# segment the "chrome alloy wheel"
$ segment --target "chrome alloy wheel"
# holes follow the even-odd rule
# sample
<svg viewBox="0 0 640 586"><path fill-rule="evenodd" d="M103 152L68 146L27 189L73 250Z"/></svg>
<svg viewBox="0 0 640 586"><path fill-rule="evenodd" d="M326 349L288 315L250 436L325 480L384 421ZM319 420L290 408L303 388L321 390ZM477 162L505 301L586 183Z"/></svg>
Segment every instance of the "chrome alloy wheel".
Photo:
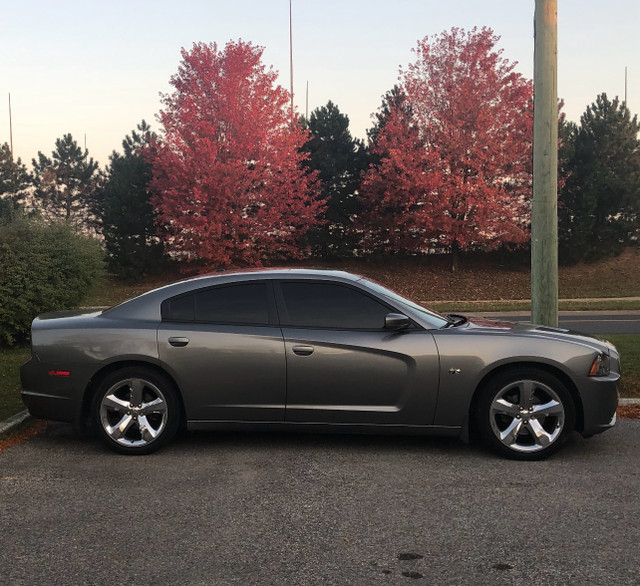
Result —
<svg viewBox="0 0 640 586"><path fill-rule="evenodd" d="M101 400L99 408L99 417L102 428L111 440L127 448L146 446L161 436L167 424L168 415L167 402L165 395L156 385L149 381L141 378L128 378L119 381L108 389Z"/></svg>
<svg viewBox="0 0 640 586"><path fill-rule="evenodd" d="M565 408L559 395L549 386L539 381L526 379L511 382L498 391L491 403L489 412L491 429L503 446L511 450L521 453L532 454L549 448L561 435L565 424Z"/></svg>

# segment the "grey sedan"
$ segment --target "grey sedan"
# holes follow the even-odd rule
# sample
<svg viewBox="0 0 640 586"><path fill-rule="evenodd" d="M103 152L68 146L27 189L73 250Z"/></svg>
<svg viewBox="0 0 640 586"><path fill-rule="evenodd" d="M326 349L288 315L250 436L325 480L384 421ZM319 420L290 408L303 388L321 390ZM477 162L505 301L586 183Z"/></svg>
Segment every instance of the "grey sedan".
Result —
<svg viewBox="0 0 640 586"><path fill-rule="evenodd" d="M473 431L501 455L521 459L539 459L554 453L574 429L588 437L613 427L618 399L619 355L611 343L561 329L438 314L362 277L339 271L285 269L218 273L162 287L104 311L56 312L39 316L32 324L32 357L21 367L22 398L34 417L77 423L92 422L108 447L125 454L149 454L167 443L181 426L191 429L301 429L319 431L438 434L468 439Z"/></svg>

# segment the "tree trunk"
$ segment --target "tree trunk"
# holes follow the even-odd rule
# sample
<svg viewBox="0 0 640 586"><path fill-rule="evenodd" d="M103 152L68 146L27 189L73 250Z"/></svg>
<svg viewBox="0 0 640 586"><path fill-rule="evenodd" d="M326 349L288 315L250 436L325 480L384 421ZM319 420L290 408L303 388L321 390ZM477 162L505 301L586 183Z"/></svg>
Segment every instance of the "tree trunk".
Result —
<svg viewBox="0 0 640 586"><path fill-rule="evenodd" d="M451 268L452 272L456 272L458 270L459 258L459 249L457 241L454 241L451 246L452 264Z"/></svg>

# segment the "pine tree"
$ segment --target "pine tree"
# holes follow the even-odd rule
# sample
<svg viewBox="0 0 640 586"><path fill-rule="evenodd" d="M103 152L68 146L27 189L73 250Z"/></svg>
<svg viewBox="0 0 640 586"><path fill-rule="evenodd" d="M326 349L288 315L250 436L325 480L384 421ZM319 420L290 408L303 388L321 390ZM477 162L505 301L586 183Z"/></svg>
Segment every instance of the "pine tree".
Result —
<svg viewBox="0 0 640 586"><path fill-rule="evenodd" d="M349 130L349 117L341 112L336 105L329 101L327 105L315 109L311 114L307 125L311 135L310 139L304 146L304 150L309 153L308 167L318 172L321 185L321 198L327 202L327 206L324 217L326 223L312 232L309 239L320 256L340 256L351 255L356 244L350 229L352 218L358 213L360 206L356 196L360 187L361 175L368 163L367 152L363 142L353 138Z"/></svg>
<svg viewBox="0 0 640 586"><path fill-rule="evenodd" d="M152 173L148 150L155 137L147 123L143 120L131 134L126 136L122 143L123 155L114 151L110 157L110 164L107 169L105 183L98 192L93 209L98 221L104 239L111 270L124 278L132 278L156 270L161 266L163 257L163 247L157 234L156 215L150 201L151 194L149 189Z"/></svg>
<svg viewBox="0 0 640 586"><path fill-rule="evenodd" d="M19 158L14 162L10 147L6 142L0 146L0 223L10 221L14 218L23 214L24 210L21 204L27 196L31 181L27 170Z"/></svg>
<svg viewBox="0 0 640 586"><path fill-rule="evenodd" d="M382 102L378 110L373 116L374 120L374 124L371 128L367 130L367 136L371 146L375 146L378 141L378 136L383 129L392 112L406 111L407 114L410 114L410 105L406 99L406 95L403 90L399 85L395 84L392 89L386 92L382 98Z"/></svg>
<svg viewBox="0 0 640 586"><path fill-rule="evenodd" d="M581 117L579 126L571 126L567 141L566 167L568 177L560 192L559 207L559 239L561 259L567 263L581 259L592 260L620 252L623 247L636 239L640 230L640 141L638 137L640 126L636 116L631 117L629 109L616 98L611 102L604 93L598 96Z"/></svg>
<svg viewBox="0 0 640 586"><path fill-rule="evenodd" d="M74 228L78 232L83 232L93 227L93 220L90 210L99 178L98 165L93 159L88 157L88 150L83 151L70 134L66 134L61 139L57 139L51 159L38 151L38 159L33 159L35 192L33 200L35 208L48 223L62 221Z"/></svg>

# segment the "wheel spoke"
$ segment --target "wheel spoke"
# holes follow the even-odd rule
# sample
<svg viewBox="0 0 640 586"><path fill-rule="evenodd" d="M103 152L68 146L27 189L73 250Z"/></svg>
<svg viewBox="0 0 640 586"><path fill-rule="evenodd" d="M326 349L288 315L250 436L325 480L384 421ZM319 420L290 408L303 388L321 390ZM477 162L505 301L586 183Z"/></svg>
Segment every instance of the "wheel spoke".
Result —
<svg viewBox="0 0 640 586"><path fill-rule="evenodd" d="M528 380L522 380L518 386L520 395L519 400L519 404L523 409L527 409L531 408L533 400L533 396L535 389L536 385L534 381Z"/></svg>
<svg viewBox="0 0 640 586"><path fill-rule="evenodd" d="M145 442L149 442L155 439L158 435L159 431L153 428L146 417L147 416L141 416L138 418L138 422L140 433L142 438Z"/></svg>
<svg viewBox="0 0 640 586"><path fill-rule="evenodd" d="M129 407L129 403L120 399L114 394L109 395L105 396L102 402L102 406L108 410L112 411L121 412L126 412Z"/></svg>
<svg viewBox="0 0 640 586"><path fill-rule="evenodd" d="M546 403L541 405L537 405L533 407L533 415L537 418L554 416L556 417L560 417L564 414L564 410L563 406L559 402L552 399Z"/></svg>
<svg viewBox="0 0 640 586"><path fill-rule="evenodd" d="M139 412L141 416L145 416L154 413L166 413L167 409L166 403L159 397L150 402L144 403L142 407Z"/></svg>
<svg viewBox="0 0 640 586"><path fill-rule="evenodd" d="M131 392L131 403L136 406L142 404L143 393L144 385L144 381L137 379L131 379L129 384Z"/></svg>
<svg viewBox="0 0 640 586"><path fill-rule="evenodd" d="M537 419L533 418L529 420L529 427L535 442L538 445L542 448L546 448L553 442L554 438L554 434L550 433L545 430Z"/></svg>
<svg viewBox="0 0 640 586"><path fill-rule="evenodd" d="M114 426L106 426L105 428L107 432L113 439L118 440L125 436L125 435L134 422L133 417L127 414Z"/></svg>
<svg viewBox="0 0 640 586"><path fill-rule="evenodd" d="M503 397L499 399L495 400L492 406L492 411L497 414L502 414L507 415L511 417L516 417L519 412L519 406L504 399Z"/></svg>
<svg viewBox="0 0 640 586"><path fill-rule="evenodd" d="M500 440L507 445L510 446L513 444L517 443L517 439L522 427L522 421L514 418L504 431L500 432Z"/></svg>

